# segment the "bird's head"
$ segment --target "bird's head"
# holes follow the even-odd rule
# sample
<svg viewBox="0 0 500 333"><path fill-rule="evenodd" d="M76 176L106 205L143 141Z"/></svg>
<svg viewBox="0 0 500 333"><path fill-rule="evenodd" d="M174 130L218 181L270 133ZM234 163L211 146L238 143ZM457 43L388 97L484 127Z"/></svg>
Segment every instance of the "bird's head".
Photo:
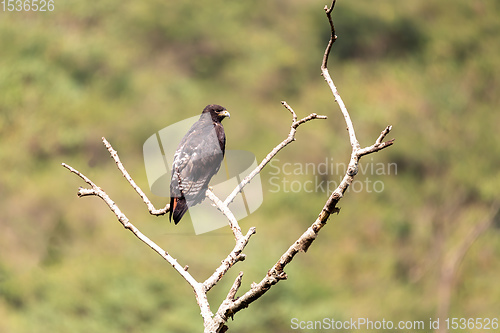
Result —
<svg viewBox="0 0 500 333"><path fill-rule="evenodd" d="M230 113L223 107L219 105L213 104L211 104L206 106L202 113L202 115L209 112L213 121L220 122L226 117L230 117Z"/></svg>

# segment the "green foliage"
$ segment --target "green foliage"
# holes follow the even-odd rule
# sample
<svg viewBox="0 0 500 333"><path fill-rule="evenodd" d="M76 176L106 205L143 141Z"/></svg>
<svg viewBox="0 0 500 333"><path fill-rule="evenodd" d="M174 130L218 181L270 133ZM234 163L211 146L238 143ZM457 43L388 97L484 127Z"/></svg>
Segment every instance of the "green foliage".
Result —
<svg viewBox="0 0 500 333"><path fill-rule="evenodd" d="M198 114L207 103L220 103L230 110L232 117L225 123L229 149L245 149L254 152L259 160L287 135L291 117L278 101L286 100L301 117L311 112L328 115L329 120L318 120L300 127L296 141L277 156L279 169L286 163L348 162L349 148L344 121L318 69L330 31L320 1L211 1L203 4L193 1L102 1L91 3L70 0L58 3L51 13L0 12L0 223L0 332L200 332L202 320L190 289L172 269L120 227L103 203L94 198L77 199L75 192L82 182L59 166L62 161L75 166L103 187L139 228L179 259L199 280L206 278L234 245L228 230L194 237L188 219L175 228L164 218L152 218L120 175L99 140L104 135L118 151L128 170L143 189L147 189L141 146L151 134L179 120ZM498 1L458 1L422 2L417 0L380 2L363 0L337 3L334 16L338 38L329 64L331 73L352 116L361 145L370 145L387 124L393 124L394 147L362 160L362 165L396 163L395 174L359 174L357 179L383 182L382 192L350 191L343 200L341 214L334 216L305 256L301 253L287 269L288 278L229 323L231 330L242 332L290 332L290 319L317 320L365 317L375 320L425 320L436 315L438 278L442 264L478 222L486 217L491 201L498 200L500 147L496 134L500 116L495 107L500 104L499 7ZM259 210L241 222L243 229L256 225L258 232L246 250L247 260L234 269L245 271L242 290L257 281L318 214L328 194L323 191L274 191L271 169L263 171L264 203ZM494 225L472 246L461 266L452 298L451 317L498 317L499 219L497 214ZM284 174L278 178L296 182L338 180L339 174ZM224 298L237 272L232 272L208 295L214 307ZM159 208L166 198L152 198Z"/></svg>

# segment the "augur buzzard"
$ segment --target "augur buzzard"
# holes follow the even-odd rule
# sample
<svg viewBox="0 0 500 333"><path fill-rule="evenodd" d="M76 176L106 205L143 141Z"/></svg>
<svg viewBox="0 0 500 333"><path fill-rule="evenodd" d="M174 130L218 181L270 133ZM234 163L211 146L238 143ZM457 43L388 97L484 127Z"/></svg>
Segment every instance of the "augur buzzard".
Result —
<svg viewBox="0 0 500 333"><path fill-rule="evenodd" d="M194 123L187 133L182 139L174 155L170 189L170 222L173 219L176 225L179 222L189 207L202 202L211 179L218 171L224 156L226 139L224 129L221 122L225 117L230 117L229 113L223 106L212 104L205 107L198 121Z"/></svg>

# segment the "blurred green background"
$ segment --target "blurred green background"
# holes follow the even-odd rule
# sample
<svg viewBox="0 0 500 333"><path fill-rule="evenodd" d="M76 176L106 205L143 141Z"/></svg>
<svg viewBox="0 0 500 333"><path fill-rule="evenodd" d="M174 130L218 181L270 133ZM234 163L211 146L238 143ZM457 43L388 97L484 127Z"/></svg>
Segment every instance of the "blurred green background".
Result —
<svg viewBox="0 0 500 333"><path fill-rule="evenodd" d="M63 161L82 171L106 191L136 226L180 261L198 280L204 280L235 245L229 227L195 237L188 217L177 228L164 217L152 217L118 171L100 140L104 135L118 151L130 174L160 208L168 199L150 195L142 157L142 145L147 138L164 127L197 114L209 103L220 103L232 113L225 123L229 149L251 150L259 161L289 133L290 115L279 103L285 99L301 117L313 112L330 117L300 126L296 141L278 155L273 168L262 172L264 203L255 213L240 222L244 231L255 225L258 231L246 248L247 260L238 264L208 296L214 313L240 269L244 271L242 291L261 278L284 251L318 215L328 195L324 191L307 191L300 187L309 181L339 180L340 174L288 173L307 163L348 163L350 149L344 121L318 68L330 33L321 0L227 1L56 1L54 12L0 12L0 332L202 332L202 321L191 289L171 267L121 226L99 198L76 198L77 188L86 184L60 166ZM339 1L333 14L338 36L329 65L331 74L350 112L362 147L372 144L384 127L391 123L396 144L385 151L363 158L361 165L376 167L358 175L359 182L378 182L378 192L362 185L341 200L341 214L333 217L306 255L300 254L287 269L288 278L229 322L231 332L291 332L291 319L308 320L366 318L373 320L412 321L436 318L440 304L449 300L449 317L500 318L500 241L500 217L490 208L498 198L500 182L499 104L500 78L500 2L495 0L381 1ZM490 227L471 245L457 268L449 299L443 296L443 267L449 264L474 229L483 221L493 221ZM282 181L295 181L295 190L286 191ZM389 175L389 162L398 166Z"/></svg>

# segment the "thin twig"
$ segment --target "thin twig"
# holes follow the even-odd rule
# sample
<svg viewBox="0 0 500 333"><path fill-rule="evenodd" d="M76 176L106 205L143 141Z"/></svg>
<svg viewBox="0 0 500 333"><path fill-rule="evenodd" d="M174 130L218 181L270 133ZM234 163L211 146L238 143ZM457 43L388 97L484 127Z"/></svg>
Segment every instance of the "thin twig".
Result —
<svg viewBox="0 0 500 333"><path fill-rule="evenodd" d="M234 199L243 189L256 175L260 173L263 168L268 164L273 157L277 155L279 151L295 140L295 136L297 128L302 124L311 120L316 119L327 119L327 117L322 115L318 115L313 113L306 117L298 121L297 120L297 115L289 105L285 101L281 101L282 105L291 112L292 116L292 123L290 127L290 131L288 137L275 147L261 162L250 174L243 179L240 183L231 193L225 200L224 203L227 207Z"/></svg>
<svg viewBox="0 0 500 333"><path fill-rule="evenodd" d="M328 57L330 53L333 44L337 38L331 14L336 2L337 1L333 0L331 7L329 8L325 5L325 10L331 29L331 34L329 42L325 51L321 67L321 71L323 76L329 87L334 96L335 100L338 104L341 110L345 120L347 127L349 133L350 141L352 148L359 148L359 143L357 139L351 119L346 107L333 81L330 76L327 66Z"/></svg>
<svg viewBox="0 0 500 333"><path fill-rule="evenodd" d="M327 46L324 53L323 60L321 65L321 69L325 68L326 69L327 67L329 55L332 47L337 38L333 21L331 18L331 12L333 11L336 1L337 0L333 0L332 4L329 9L327 5L325 5L324 9L329 20L329 22L331 30L331 37Z"/></svg>
<svg viewBox="0 0 500 333"><path fill-rule="evenodd" d="M237 292L239 289L241 285L241 281L244 273L242 272L241 271L235 280L226 298L232 300L234 300Z"/></svg>
<svg viewBox="0 0 500 333"><path fill-rule="evenodd" d="M112 157L121 173L139 195L147 206L149 211L151 215L163 215L170 211L170 206L168 203L163 209L156 209L146 195L135 182L129 174L123 165L118 155L116 150L114 150L110 143L102 136L102 141Z"/></svg>

